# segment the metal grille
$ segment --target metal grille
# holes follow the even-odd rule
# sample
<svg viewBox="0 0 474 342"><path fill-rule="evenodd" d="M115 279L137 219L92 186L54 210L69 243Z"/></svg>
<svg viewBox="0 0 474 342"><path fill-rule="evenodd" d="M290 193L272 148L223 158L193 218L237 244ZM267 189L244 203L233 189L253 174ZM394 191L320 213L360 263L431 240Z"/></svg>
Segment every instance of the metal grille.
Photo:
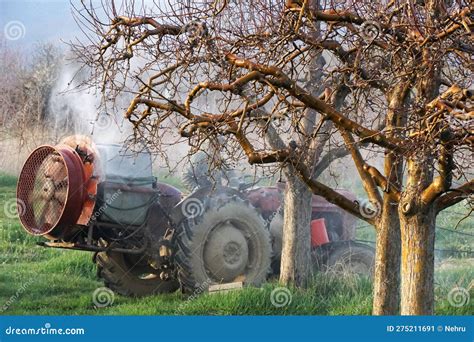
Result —
<svg viewBox="0 0 474 342"><path fill-rule="evenodd" d="M19 209L20 219L25 228L31 233L35 235L39 235L47 233L57 225L61 217L65 207L68 196L69 183L67 166L63 158L55 148L48 146L43 146L34 151L27 160L21 172L18 184L18 197Z"/></svg>

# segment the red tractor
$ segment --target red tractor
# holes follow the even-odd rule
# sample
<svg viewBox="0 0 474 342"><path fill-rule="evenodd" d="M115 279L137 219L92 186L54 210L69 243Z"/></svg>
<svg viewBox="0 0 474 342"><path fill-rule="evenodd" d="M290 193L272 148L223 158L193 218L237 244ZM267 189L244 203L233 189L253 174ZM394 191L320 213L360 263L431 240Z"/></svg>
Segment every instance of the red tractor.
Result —
<svg viewBox="0 0 474 342"><path fill-rule="evenodd" d="M186 292L205 291L211 284L238 282L258 286L279 270L283 221L280 209L285 185L259 187L241 184L237 187L210 186L199 188L186 197L174 187L157 181L152 172L152 160L149 152L132 153L119 145L95 145L88 137L72 136L55 146L44 145L34 150L25 162L19 178L17 193L20 220L27 232L47 239L41 246L89 251L93 252L99 275L109 288L123 295L138 296L176 291L180 286ZM374 252L371 248L353 241L355 233L355 219L320 197L313 196L313 251L315 268L349 269L359 273L371 274Z"/></svg>

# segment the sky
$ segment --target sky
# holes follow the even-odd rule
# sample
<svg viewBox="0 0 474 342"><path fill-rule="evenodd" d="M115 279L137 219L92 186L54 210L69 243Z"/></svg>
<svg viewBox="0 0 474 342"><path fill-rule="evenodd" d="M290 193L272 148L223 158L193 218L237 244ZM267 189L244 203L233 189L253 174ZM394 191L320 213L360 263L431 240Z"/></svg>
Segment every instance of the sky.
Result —
<svg viewBox="0 0 474 342"><path fill-rule="evenodd" d="M44 43L48 42L60 46L63 41L67 42L72 40L76 37L81 37L82 33L73 18L71 2L79 6L81 0L0 0L0 37L7 40L8 44L14 47L33 47L35 43ZM166 2L162 0L135 0L135 5L136 9L142 8L143 5L148 8L157 4L161 6L166 6ZM95 6L100 6L101 0L86 0L88 4L91 1ZM116 0L117 9L121 7L120 5L124 0Z"/></svg>
<svg viewBox="0 0 474 342"><path fill-rule="evenodd" d="M50 42L61 46L61 40L65 41L69 41L81 33L74 20L71 11L71 6L69 0L0 0L0 25L2 37L7 39L8 43L16 47L32 47L35 43L44 42Z"/></svg>

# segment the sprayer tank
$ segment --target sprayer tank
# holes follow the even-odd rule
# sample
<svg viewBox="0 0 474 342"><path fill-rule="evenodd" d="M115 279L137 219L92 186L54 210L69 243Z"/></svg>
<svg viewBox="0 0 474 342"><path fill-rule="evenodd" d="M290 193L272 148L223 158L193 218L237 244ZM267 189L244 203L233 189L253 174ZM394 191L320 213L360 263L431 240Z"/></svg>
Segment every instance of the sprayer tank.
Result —
<svg viewBox="0 0 474 342"><path fill-rule="evenodd" d="M126 149L123 145L102 145L98 144L97 148L100 157L99 170L101 182L98 189L95 217L99 222L115 223L130 226L140 226L145 222L147 211L151 203L157 200L159 193L155 190L156 184L156 180L152 173L152 165L151 154L147 151L137 152Z"/></svg>

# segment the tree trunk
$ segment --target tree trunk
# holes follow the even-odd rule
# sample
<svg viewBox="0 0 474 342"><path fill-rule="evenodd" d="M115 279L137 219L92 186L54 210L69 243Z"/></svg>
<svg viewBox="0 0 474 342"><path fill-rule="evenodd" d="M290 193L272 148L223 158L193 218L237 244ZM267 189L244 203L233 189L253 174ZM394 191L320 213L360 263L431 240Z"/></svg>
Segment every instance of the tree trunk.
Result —
<svg viewBox="0 0 474 342"><path fill-rule="evenodd" d="M402 194L399 209L401 236L401 310L401 315L433 315L434 299L434 257L435 225L436 215L435 206L431 204L426 204L421 201L421 194L431 182L433 177L432 172L428 165L432 163L431 156L420 154L408 160L407 167L408 173L406 189Z"/></svg>
<svg viewBox="0 0 474 342"><path fill-rule="evenodd" d="M401 215L402 260L401 283L401 315L432 315L434 307L434 252L435 230L435 213L433 208L427 212L421 211L411 216Z"/></svg>
<svg viewBox="0 0 474 342"><path fill-rule="evenodd" d="M393 204L388 195L384 196L382 216L376 228L377 235L376 240L376 252L374 276L373 297L373 315L394 315L398 314L400 297L399 293L400 273L400 255L401 251L400 240L400 227L397 206Z"/></svg>
<svg viewBox="0 0 474 342"><path fill-rule="evenodd" d="M401 235L401 253L402 257L401 270L401 315L432 315L434 307L434 252L436 211L434 202L423 200L423 192L432 184L434 171L433 164L436 151L420 147L415 149L414 153L407 158L407 177L405 190L401 195L399 208ZM427 67L424 76L418 78L417 85L416 104L425 105L438 96L441 82L442 60L432 61L432 51L425 47L422 51L420 62ZM437 10L438 2L434 0L426 1L426 8L430 11L427 20L428 25L434 23L438 14ZM421 127L416 126L412 129L412 133L423 132L429 120L419 120L423 123ZM420 119L426 117L426 112L419 112Z"/></svg>
<svg viewBox="0 0 474 342"><path fill-rule="evenodd" d="M281 259L281 263L280 282L285 285L293 284L299 287L306 287L312 275L311 258L311 236L310 232L311 214L311 204L312 192L305 183L303 183L295 173L292 166L288 166L285 170L287 181L287 188L285 193L284 206L284 226L282 239L283 245Z"/></svg>
<svg viewBox="0 0 474 342"><path fill-rule="evenodd" d="M287 180L287 186L284 203L284 218L282 242L282 250L280 272L280 282L285 285L293 284L298 287L306 287L312 275L311 258L311 234L310 230L312 209L312 193L310 189L299 177L293 166L289 165L284 169ZM302 123L303 136L300 137L301 162L313 166L319 159L322 150L318 145L318 141L307 140L315 128L317 112L308 108L305 113ZM315 51L310 62L306 67L307 77L306 88L314 95L319 95L324 89L321 81L323 77L322 71L325 61L320 51ZM319 0L309 0L307 7L316 11L319 7ZM319 24L315 22L315 32L310 34L315 40L319 35Z"/></svg>
<svg viewBox="0 0 474 342"><path fill-rule="evenodd" d="M287 181L284 202L284 217L282 241L282 247L280 271L280 282L284 285L306 286L312 274L311 259L311 254L310 227L312 208L312 193L309 187L300 180L293 166L287 165L284 170ZM287 146L276 132L272 124L267 127L266 138L271 146L276 149L280 149Z"/></svg>
<svg viewBox="0 0 474 342"><path fill-rule="evenodd" d="M399 199L395 196L389 193L385 192L383 196L382 213L376 227L376 254L374 278L373 299L373 315L398 315L400 298L400 267L401 251L400 222L398 212L398 205ZM394 86L388 95L389 106L386 119L386 133L388 137L400 137L399 128L406 124L406 112L405 108L408 95L408 83L401 82ZM403 172L403 162L401 158L397 158L393 152L386 151L385 157L384 170L388 183L399 189L402 187Z"/></svg>

